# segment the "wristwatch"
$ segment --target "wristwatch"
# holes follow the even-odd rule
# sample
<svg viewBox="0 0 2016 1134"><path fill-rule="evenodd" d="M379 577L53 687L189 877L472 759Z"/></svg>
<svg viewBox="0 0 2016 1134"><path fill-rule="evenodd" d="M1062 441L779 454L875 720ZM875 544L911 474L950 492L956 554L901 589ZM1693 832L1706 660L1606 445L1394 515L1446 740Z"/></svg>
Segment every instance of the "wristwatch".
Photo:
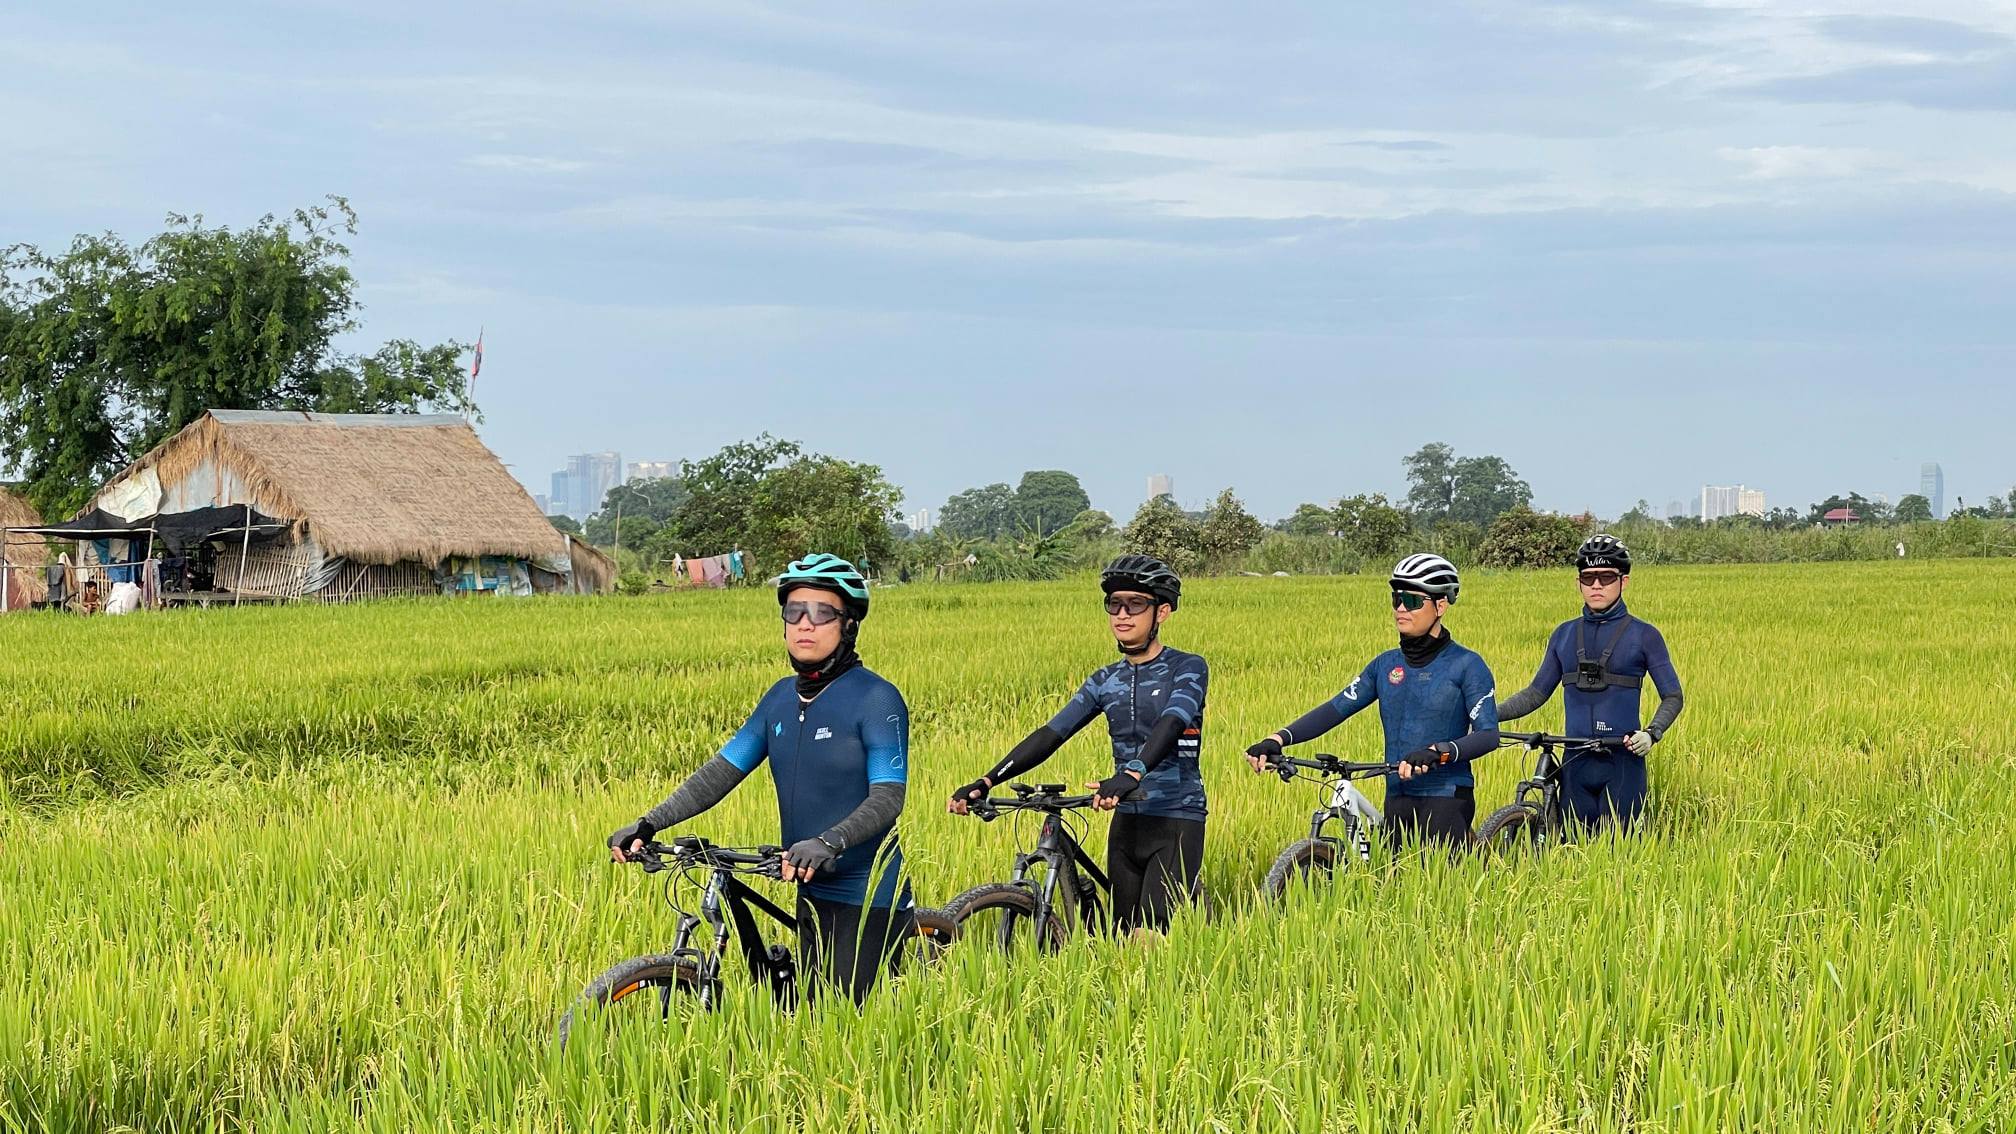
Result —
<svg viewBox="0 0 2016 1134"><path fill-rule="evenodd" d="M1140 759L1132 759L1121 765L1120 771L1133 773L1138 778L1145 777L1147 766Z"/></svg>

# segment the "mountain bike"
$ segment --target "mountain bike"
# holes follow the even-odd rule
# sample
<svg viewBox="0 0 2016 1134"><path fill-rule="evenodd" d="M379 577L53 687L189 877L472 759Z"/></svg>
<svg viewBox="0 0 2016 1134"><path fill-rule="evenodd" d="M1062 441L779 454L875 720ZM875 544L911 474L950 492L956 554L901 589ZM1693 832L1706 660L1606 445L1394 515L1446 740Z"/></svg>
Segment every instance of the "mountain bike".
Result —
<svg viewBox="0 0 2016 1134"><path fill-rule="evenodd" d="M755 985L768 988L779 1008L794 1009L799 998L799 974L790 946L765 942L756 914L760 913L796 935L798 922L794 913L763 896L741 879L745 877L780 879L782 847L771 845L743 848L720 847L698 836L684 836L667 843L651 842L624 856L651 874L668 872L664 899L679 918L671 950L620 961L592 981L561 1019L557 1036L562 1047L584 1016L611 1016L619 1004L634 1009L625 1018L669 1019L675 1002L689 1002L706 1012L720 1007L724 989L723 974L731 927ZM957 923L940 911L917 907L911 932L903 943L907 959L933 965L957 936ZM680 907L677 894L681 886L700 888L698 913ZM696 940L695 934L703 924L711 931Z"/></svg>
<svg viewBox="0 0 2016 1134"><path fill-rule="evenodd" d="M1006 951L1031 940L1046 953L1061 949L1076 926L1088 934L1105 933L1110 922L1111 881L1081 846L1086 821L1075 813L1093 807L1093 794L1065 795L1066 784L1009 784L1013 797L999 796L970 802L968 812L989 823L1005 811L1034 813L1043 817L1034 849L1015 854L1010 881L977 885L953 899L945 909L957 925L960 937L982 936ZM1190 899L1208 915L1213 911L1201 874L1192 887Z"/></svg>
<svg viewBox="0 0 2016 1134"><path fill-rule="evenodd" d="M1571 840L1573 832L1563 801L1563 778L1566 768L1575 761L1599 752L1623 750L1622 738L1579 738L1540 733L1519 733L1500 730L1501 739L1537 753L1533 776L1518 783L1514 801L1492 812L1479 827L1472 845L1495 853L1540 852L1553 845Z"/></svg>
<svg viewBox="0 0 2016 1134"><path fill-rule="evenodd" d="M1298 779L1323 785L1329 791L1328 803L1313 813L1308 836L1287 846L1274 861L1263 881L1263 893L1271 899L1281 900L1295 882L1330 878L1339 864L1354 861L1367 866L1371 858L1373 834L1383 822L1380 810L1351 781L1385 775L1394 769L1386 763L1353 763L1325 753L1308 760L1284 755L1271 759L1265 770L1277 774L1284 783ZM1333 820L1341 824L1341 834L1326 834L1325 829Z"/></svg>

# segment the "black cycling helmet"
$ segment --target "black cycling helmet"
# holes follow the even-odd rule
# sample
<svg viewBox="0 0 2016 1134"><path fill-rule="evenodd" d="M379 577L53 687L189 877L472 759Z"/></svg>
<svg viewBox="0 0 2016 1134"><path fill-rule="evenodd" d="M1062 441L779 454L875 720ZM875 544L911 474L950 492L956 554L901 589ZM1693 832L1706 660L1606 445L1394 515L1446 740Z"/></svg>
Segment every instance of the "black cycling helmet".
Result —
<svg viewBox="0 0 2016 1134"><path fill-rule="evenodd" d="M1161 559L1141 554L1127 554L1116 558L1101 572L1101 590L1109 595L1117 591L1128 591L1148 594L1174 609L1180 604L1181 579Z"/></svg>
<svg viewBox="0 0 2016 1134"><path fill-rule="evenodd" d="M1582 543L1576 552L1575 565L1578 571L1593 568L1611 568L1628 575L1631 569L1631 555L1628 547L1615 537L1608 534L1597 534Z"/></svg>

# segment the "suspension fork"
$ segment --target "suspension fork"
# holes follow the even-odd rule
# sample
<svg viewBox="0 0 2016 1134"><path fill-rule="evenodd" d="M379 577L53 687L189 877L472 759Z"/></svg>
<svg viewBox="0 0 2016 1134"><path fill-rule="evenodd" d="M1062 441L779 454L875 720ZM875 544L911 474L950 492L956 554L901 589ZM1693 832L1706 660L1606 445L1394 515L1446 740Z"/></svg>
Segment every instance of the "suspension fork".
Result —
<svg viewBox="0 0 2016 1134"><path fill-rule="evenodd" d="M721 959L727 947L730 933L729 923L723 912L723 873L716 871L710 874L708 885L702 895L700 917L713 929L713 948L697 959L696 972L699 979L698 993L703 1007L709 1009L716 1007L714 1001L715 991L720 985ZM697 927L697 921L688 916L689 925L682 931L682 937L690 935L691 928Z"/></svg>

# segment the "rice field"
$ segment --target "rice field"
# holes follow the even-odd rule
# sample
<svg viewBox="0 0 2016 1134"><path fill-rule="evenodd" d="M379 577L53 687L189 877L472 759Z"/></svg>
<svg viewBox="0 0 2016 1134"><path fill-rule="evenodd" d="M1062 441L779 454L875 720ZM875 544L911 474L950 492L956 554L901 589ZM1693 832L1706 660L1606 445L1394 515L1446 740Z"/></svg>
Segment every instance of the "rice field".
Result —
<svg viewBox="0 0 2016 1134"><path fill-rule="evenodd" d="M2016 1129L2016 756L2012 756L2014 563L1951 561L1656 569L1633 581L1632 609L1662 626L1687 686L1687 713L1653 756L1656 800L1648 837L1565 848L1536 863L1392 861L1274 909L1252 893L1273 855L1305 831L1315 792L1247 773L1239 752L1343 684L1391 635L1379 578L1197 580L1165 636L1213 665L1204 749L1212 811L1206 874L1222 908L1214 923L1188 916L1150 948L1080 939L1058 957L1001 957L972 943L880 990L862 1011L828 1004L787 1017L733 976L724 1010L554 1048L552 1025L578 989L613 960L662 947L673 925L654 879L607 863L602 840L712 753L782 668L774 606L764 593L168 613L124 619L0 618L0 1130L1229 1131L1998 1131ZM940 801L1048 715L1111 651L1094 586L1085 581L879 591L862 655L906 692L913 716L912 783L904 834L922 902L1004 875L1022 826L949 817ZM1478 573L1449 622L1496 670L1501 695L1526 683L1550 627L1575 609L1569 575ZM692 830L728 843L774 841L775 807L763 772ZM1081 782L1106 766L1097 725L1052 759L1045 778ZM1510 749L1480 764L1479 815L1509 797L1523 760ZM1377 721L1367 713L1312 747L1363 760L1379 750ZM1559 728L1559 703L1519 726Z"/></svg>

